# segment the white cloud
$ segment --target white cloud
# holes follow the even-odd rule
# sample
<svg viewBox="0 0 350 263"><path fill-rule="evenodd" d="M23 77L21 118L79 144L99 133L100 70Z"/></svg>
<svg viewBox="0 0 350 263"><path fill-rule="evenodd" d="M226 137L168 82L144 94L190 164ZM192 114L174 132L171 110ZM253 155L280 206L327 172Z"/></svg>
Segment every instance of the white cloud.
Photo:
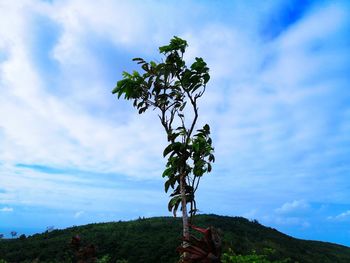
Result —
<svg viewBox="0 0 350 263"><path fill-rule="evenodd" d="M15 210L13 208L9 207L2 207L4 208L0 208L0 212L12 212Z"/></svg>
<svg viewBox="0 0 350 263"><path fill-rule="evenodd" d="M281 214L293 212L307 209L308 207L309 209L309 204L303 200L293 200L295 201L284 203L279 209L278 207L275 211L278 213L282 213Z"/></svg>
<svg viewBox="0 0 350 263"><path fill-rule="evenodd" d="M90 176L83 174L79 176L74 172L50 174L20 167L12 167L4 168L0 166L0 179L2 188L7 190L3 193L0 193L0 204L9 205L15 205L33 207L39 207L47 209L53 209L73 212L74 214L78 211L105 212L108 211L112 213L123 211L131 211L136 208L130 209L136 204L148 207L152 206L156 203L163 202L165 203L166 197L162 190L161 182L157 191L144 186L139 189L144 183L136 181L131 185L132 181L128 184L121 176L111 174L107 177L102 174L94 174Z"/></svg>
<svg viewBox="0 0 350 263"><path fill-rule="evenodd" d="M310 222L307 220L303 218L299 217L290 217L272 216L263 216L262 218L262 222L263 224L272 225L279 227L288 226L296 226L304 228L307 228L311 226Z"/></svg>
<svg viewBox="0 0 350 263"><path fill-rule="evenodd" d="M243 217L250 219L255 219L255 217L256 217L258 213L256 212L258 212L257 209L253 209L247 212L242 214Z"/></svg>
<svg viewBox="0 0 350 263"><path fill-rule="evenodd" d="M332 220L339 221L345 220L349 218L350 218L350 210L348 210L346 211L341 213L335 216L331 216L327 217L328 220Z"/></svg>
<svg viewBox="0 0 350 263"><path fill-rule="evenodd" d="M327 180L334 185L334 181L326 179L326 169L316 172L318 166L329 162L324 157L324 153L333 148L329 142L332 138L345 141L348 136L345 132L334 133L328 132L327 123L334 119L335 111L327 103L331 97L334 104L341 102L337 96L338 90L344 92L347 87L337 82L325 82L316 76L326 68L331 72L342 72L335 69L346 68L345 57L343 63L336 58L345 54L337 53L331 47L331 36L339 36L344 30L344 19L335 19L329 27L321 40L315 40L312 35L303 35L303 31L312 31L309 20L321 21L324 10L304 18L272 43L267 43L264 50L258 46L257 50L261 51L260 56L246 56L246 61L251 61L253 65L262 62L264 58L268 58L269 63L266 67L259 71L256 65L250 79L239 79L234 82L224 83L217 83L213 88L215 97L219 91L215 87L225 86L218 101L227 106L223 112L211 112L212 119L217 136L215 140L218 154L218 165L226 166L228 162L234 182L223 179L227 188L236 189L235 184L244 187L246 182L252 189L273 189L282 195L290 195L294 193L296 198L309 198L321 200L327 197L319 195L320 189L328 190ZM325 52L308 53L312 41L326 47ZM230 68L230 63L236 63L239 69L241 60L237 59L233 61L221 59L221 67ZM300 44L286 48L284 39L307 37L304 41L297 40L288 42ZM331 9L335 13L344 14L339 6ZM215 47L209 52L216 58ZM331 77L335 79L345 77L341 74ZM319 150L324 144L325 150ZM241 68L246 69L243 62ZM340 122L347 123L343 118ZM263 195L269 196L270 192Z"/></svg>
<svg viewBox="0 0 350 263"><path fill-rule="evenodd" d="M74 218L78 218L82 216L85 212L83 211L79 211L74 214Z"/></svg>
<svg viewBox="0 0 350 263"><path fill-rule="evenodd" d="M160 126L153 125L149 127L152 118L134 116L126 122L119 123L115 120L102 119L90 115L70 98L69 100L60 98L50 93L37 68L29 55L29 48L25 40L31 28L30 13L40 11L40 6L33 5L32 8L11 7L14 10L1 19L8 21L20 21L19 26L7 31L5 39L13 43L9 48L9 57L1 65L1 95L0 102L1 135L0 142L4 146L0 155L0 159L6 162L13 163L19 162L26 163L37 163L61 167L75 167L98 171L109 171L120 172L134 176L154 176L154 170L159 171L160 167L159 161L155 162L152 160L159 160L159 154L162 144L153 144L152 139L162 141ZM65 86L70 79L62 79L61 86ZM94 61L80 61L84 64L94 64ZM107 91L112 100L111 86ZM68 62L64 60L62 67L66 66ZM151 152L155 149L156 156ZM150 134L145 137L145 131ZM75 47L80 46L75 42ZM81 55L81 59L87 56ZM80 94L72 94L78 97Z"/></svg>
<svg viewBox="0 0 350 263"><path fill-rule="evenodd" d="M49 208L72 209L79 207L91 207L92 203L101 210L110 209L122 201L126 203L139 202L142 195L142 202L153 203L159 194L147 190L143 191L117 188L94 187L95 181L102 181L98 178L85 180L73 175L62 174L50 175L14 167L15 163L38 164L65 169L74 169L95 172L127 175L133 178L160 178L162 163L161 153L166 141L156 116L147 115L140 117L136 114L128 114L114 99L115 111L121 112L122 120L91 115L91 109L84 108L79 103L81 97L91 94L88 90L102 85L91 72L98 72L94 57L89 53L78 53L84 52L90 29L85 24L94 25L93 31L97 34L100 28L114 34L113 41L118 41L120 29L122 33L132 35L123 37L121 43L130 44L130 37L140 37L140 30L126 30L122 22L114 19L126 14L126 10L108 6L107 2L95 6L70 2L67 6L51 6L44 4L32 3L28 1L22 5L7 5L5 9L11 10L2 16L1 31L2 35L0 48L6 47L9 56L1 64L0 71L0 142L1 146L0 161L6 165L0 168L1 187L5 189L5 193L1 193L1 203L41 206ZM31 39L32 24L31 17L37 14L47 16L63 27L63 34L53 50L53 56L60 64L60 70L64 73L56 87L65 86L78 87L78 91L72 90L69 97L57 97L45 81L30 53L27 39ZM96 17L96 7L108 11L110 15L97 21L84 21ZM102 90L98 87L100 93L107 92L110 98L112 86ZM89 183L84 189L79 189L79 183ZM88 101L92 101L96 98L92 96ZM110 185L111 178L105 184ZM121 205L114 209L123 209ZM68 74L71 69L75 74ZM77 76L77 68L81 70ZM119 10L119 16L114 10ZM108 33L102 33L108 38ZM12 26L5 27L6 23ZM106 205L101 206L99 201ZM119 26L117 32L115 25Z"/></svg>

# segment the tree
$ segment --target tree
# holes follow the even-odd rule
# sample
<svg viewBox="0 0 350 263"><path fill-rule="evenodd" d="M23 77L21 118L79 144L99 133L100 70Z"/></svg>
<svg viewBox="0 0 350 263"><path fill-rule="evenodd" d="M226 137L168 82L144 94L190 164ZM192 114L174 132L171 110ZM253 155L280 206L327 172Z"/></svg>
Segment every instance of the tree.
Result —
<svg viewBox="0 0 350 263"><path fill-rule="evenodd" d="M11 231L10 233L12 237L13 237L17 236L17 232L15 231Z"/></svg>
<svg viewBox="0 0 350 263"><path fill-rule="evenodd" d="M133 100L133 105L140 115L150 109L157 110L160 121L165 130L169 145L164 149L163 156L168 158L165 170L162 175L165 180L165 193L172 189L168 208L176 217L176 212L180 208L182 212L184 240L189 240L190 236L189 229L189 221L197 211L195 196L201 177L212 170L211 163L215 161L210 133L210 128L208 124L195 131L198 118L198 99L205 93L206 85L210 78L209 69L203 59L197 57L191 66L187 67L183 58L187 45L186 41L178 37L171 38L170 44L159 48L159 52L166 57L163 62L157 63L153 61L147 62L141 58L133 58L143 69L143 75L136 71L132 73L123 72L123 79L118 82L112 93L117 95L118 99L123 95L125 100ZM187 206L189 204L189 212Z"/></svg>

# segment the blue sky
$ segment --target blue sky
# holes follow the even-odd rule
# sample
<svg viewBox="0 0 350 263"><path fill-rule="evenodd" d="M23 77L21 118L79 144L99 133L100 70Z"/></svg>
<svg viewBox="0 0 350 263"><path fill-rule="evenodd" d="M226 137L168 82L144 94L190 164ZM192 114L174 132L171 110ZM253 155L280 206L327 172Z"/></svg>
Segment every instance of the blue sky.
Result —
<svg viewBox="0 0 350 263"><path fill-rule="evenodd" d="M167 43L172 36L176 35L188 40L189 46L185 58L190 62L197 56L203 57L210 67L211 77L205 96L201 99L199 124L210 123L217 159L212 172L203 179L197 195L200 212L258 219L262 223L299 238L336 242L350 246L350 30L350 6L348 1L94 1L73 0L69 1L26 1L1 1L0 9L0 232L10 229L21 231L44 231L49 225L58 228L87 223L167 215L167 195L163 190L162 170L166 161L161 156L167 140L154 112L139 116L129 103L115 98L111 93L123 70L130 71L138 68L130 59L134 57L161 60L156 48Z"/></svg>

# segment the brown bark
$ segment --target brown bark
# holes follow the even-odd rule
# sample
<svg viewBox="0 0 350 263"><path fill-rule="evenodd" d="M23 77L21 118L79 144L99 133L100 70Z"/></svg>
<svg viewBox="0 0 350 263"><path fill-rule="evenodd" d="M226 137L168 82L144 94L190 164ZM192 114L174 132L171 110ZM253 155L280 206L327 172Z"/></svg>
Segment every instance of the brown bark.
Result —
<svg viewBox="0 0 350 263"><path fill-rule="evenodd" d="M185 181L184 175L182 175L180 179L180 184L181 198L182 210L183 228L183 236L185 240L189 240L190 236L189 229L188 221L188 217L186 201ZM185 241L183 245L185 245L188 243L186 242Z"/></svg>

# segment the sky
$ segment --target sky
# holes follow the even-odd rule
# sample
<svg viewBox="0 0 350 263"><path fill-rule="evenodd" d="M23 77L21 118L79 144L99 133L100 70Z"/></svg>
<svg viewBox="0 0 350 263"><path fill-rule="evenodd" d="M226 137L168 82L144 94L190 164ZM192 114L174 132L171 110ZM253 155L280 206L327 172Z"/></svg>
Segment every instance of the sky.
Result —
<svg viewBox="0 0 350 263"><path fill-rule="evenodd" d="M73 0L52 1L26 0L4 1L0 2L0 231L8 235L10 229L23 233L43 232L48 227L61 228L89 223L135 219L139 217L172 216L167 210L168 195L164 191L164 181L161 176L166 160L161 156L167 141L156 113L151 111L139 116L130 101L118 100L111 93L123 71L140 70L131 60L135 57L161 61L158 47L167 44L174 35L186 39L189 45L184 58L190 63L197 57L203 57L210 69L211 79L199 104L199 125L210 123L216 159L212 173L204 176L196 195L199 212L256 219L261 223L298 238L327 241L350 246L350 1L277 0L273 1L215 1L197 0L95 1Z"/></svg>

